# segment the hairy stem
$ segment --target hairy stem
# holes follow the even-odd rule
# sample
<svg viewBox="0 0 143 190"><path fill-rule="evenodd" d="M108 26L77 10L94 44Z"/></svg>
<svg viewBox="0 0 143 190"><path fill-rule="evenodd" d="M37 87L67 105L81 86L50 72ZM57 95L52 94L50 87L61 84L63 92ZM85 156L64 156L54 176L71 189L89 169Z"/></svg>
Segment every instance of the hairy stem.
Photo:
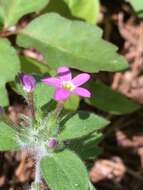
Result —
<svg viewBox="0 0 143 190"><path fill-rule="evenodd" d="M39 184L41 179L40 172L40 160L37 160L36 162L35 175L35 181L36 185L38 182Z"/></svg>
<svg viewBox="0 0 143 190"><path fill-rule="evenodd" d="M34 120L35 116L34 104L33 97L33 93L31 92L32 93L28 93L28 104L29 108L31 111L33 118Z"/></svg>
<svg viewBox="0 0 143 190"><path fill-rule="evenodd" d="M57 106L54 112L54 117L57 119L62 110L64 106L64 101L59 101L61 102L58 102Z"/></svg>
<svg viewBox="0 0 143 190"><path fill-rule="evenodd" d="M54 110L48 119L47 130L48 136L52 136L55 131L57 128L57 120L64 106L64 101L60 101L60 103L59 101L55 110Z"/></svg>
<svg viewBox="0 0 143 190"><path fill-rule="evenodd" d="M36 159L35 172L35 178L33 184L32 182L32 186L31 190L40 190L41 174L40 176L40 160L38 155Z"/></svg>

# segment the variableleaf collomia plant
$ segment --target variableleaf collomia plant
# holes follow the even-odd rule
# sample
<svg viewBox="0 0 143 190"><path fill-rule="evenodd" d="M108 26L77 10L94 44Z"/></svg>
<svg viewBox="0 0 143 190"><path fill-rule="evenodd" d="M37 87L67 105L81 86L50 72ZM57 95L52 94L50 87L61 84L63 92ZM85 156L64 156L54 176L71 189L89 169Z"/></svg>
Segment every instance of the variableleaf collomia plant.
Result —
<svg viewBox="0 0 143 190"><path fill-rule="evenodd" d="M111 114L126 114L134 111L139 108L135 103L118 93L114 91L100 81L96 80L96 75L92 74L101 71L109 71L114 72L123 70L127 68L127 63L125 59L117 53L117 47L107 42L102 39L102 30L98 27L95 24L99 10L99 0L20 0L16 1L10 0L0 0L0 94L0 103L2 107L0 109L0 151L26 149L34 156L35 162L35 178L31 186L31 190L40 190L40 183L43 178L47 183L47 187L51 190L93 190L95 189L90 182L87 170L82 160L94 159L100 152L98 145L102 138L101 129L109 124L109 121L91 112L79 108L81 99L91 107L95 107ZM20 122L16 124L9 120L3 108L8 106L8 100L7 91L5 87L7 83L17 93L23 96L31 113L30 117L19 113ZM73 19L73 16L83 19L83 21ZM70 10L71 14L67 11ZM57 13L54 13L55 9Z"/></svg>

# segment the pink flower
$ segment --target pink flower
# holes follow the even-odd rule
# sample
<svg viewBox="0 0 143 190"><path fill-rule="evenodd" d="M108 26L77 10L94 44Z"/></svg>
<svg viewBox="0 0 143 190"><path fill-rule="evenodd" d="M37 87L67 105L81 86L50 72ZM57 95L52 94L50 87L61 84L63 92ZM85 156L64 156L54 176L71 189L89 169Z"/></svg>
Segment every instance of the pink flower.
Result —
<svg viewBox="0 0 143 190"><path fill-rule="evenodd" d="M61 67L57 69L58 77L48 77L43 79L42 82L54 87L55 87L54 99L57 101L66 100L70 95L71 94L76 94L83 97L89 97L91 96L90 92L86 89L81 87L79 87L90 79L90 75L86 73L83 73L78 75L72 79L72 74L69 68L65 67Z"/></svg>

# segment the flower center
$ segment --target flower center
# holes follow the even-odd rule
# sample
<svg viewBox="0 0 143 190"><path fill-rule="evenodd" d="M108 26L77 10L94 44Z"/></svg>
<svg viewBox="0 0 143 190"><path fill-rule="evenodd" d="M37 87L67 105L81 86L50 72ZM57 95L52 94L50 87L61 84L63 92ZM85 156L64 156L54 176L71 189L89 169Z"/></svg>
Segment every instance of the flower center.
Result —
<svg viewBox="0 0 143 190"><path fill-rule="evenodd" d="M66 90L71 91L75 88L74 84L70 81L63 81L62 83L62 87Z"/></svg>

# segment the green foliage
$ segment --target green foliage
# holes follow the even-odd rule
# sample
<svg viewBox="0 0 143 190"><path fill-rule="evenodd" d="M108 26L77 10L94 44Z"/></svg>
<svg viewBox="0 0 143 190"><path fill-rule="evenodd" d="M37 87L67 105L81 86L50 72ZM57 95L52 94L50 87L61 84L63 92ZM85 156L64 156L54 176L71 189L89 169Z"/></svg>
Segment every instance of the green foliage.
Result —
<svg viewBox="0 0 143 190"><path fill-rule="evenodd" d="M51 97L53 93L53 89L47 85L44 84L40 82L39 83L38 82L34 91L34 99L35 107L38 108L39 108L43 106L51 100Z"/></svg>
<svg viewBox="0 0 143 190"><path fill-rule="evenodd" d="M7 39L4 39L0 38L0 86L1 92L0 105L5 106L7 105L8 101L7 93L5 88L5 84L10 81L14 80L14 79L16 75L20 70L20 66L19 59L16 53L16 52L13 47L12 47Z"/></svg>
<svg viewBox="0 0 143 190"><path fill-rule="evenodd" d="M37 18L28 25L24 30L20 31L19 36L18 34L17 44L23 47L27 48L31 48L35 47L42 53L50 66L55 68L63 65L67 66L88 72L97 72L101 70L108 71L115 71L125 69L127 65L126 61L120 56L116 52L117 48L109 43L101 39L102 32L97 26L93 26L79 21L71 21L60 16L59 15L50 13L51 14L46 14Z"/></svg>
<svg viewBox="0 0 143 190"><path fill-rule="evenodd" d="M18 20L23 16L29 13L34 12L40 11L42 9L48 4L49 0L34 0L36 1L30 0L1 0L0 3L1 8L0 9L0 16L3 20L4 25L5 27L9 27L15 25Z"/></svg>
<svg viewBox="0 0 143 190"><path fill-rule="evenodd" d="M2 85L0 88L0 105L3 106L7 106L9 104L7 91L5 86Z"/></svg>
<svg viewBox="0 0 143 190"><path fill-rule="evenodd" d="M0 151L15 150L18 148L19 148L19 146L17 140L17 135L16 130L10 127L5 123L1 121L0 124Z"/></svg>
<svg viewBox="0 0 143 190"><path fill-rule="evenodd" d="M44 64L39 61L36 60L28 57L21 56L20 58L21 64L21 69L23 72L31 74L31 73L42 74L48 73L49 71L48 67Z"/></svg>
<svg viewBox="0 0 143 190"><path fill-rule="evenodd" d="M40 171L51 190L95 190L94 186L89 182L88 173L80 158L84 160L95 159L102 151L98 144L103 138L101 131L104 127L108 125L109 121L94 113L78 110L83 108L84 101L80 101L80 97L72 94L69 98L64 101L57 102L53 100L53 89L40 81L45 76L57 76L56 69L61 66L65 66L82 71L93 73L101 71L118 71L126 69L128 66L126 60L117 53L118 48L102 39L102 31L98 26L94 25L99 13L99 0L51 0L48 8L47 4L50 0L0 0L0 35L8 38L0 38L0 106L8 106L8 97L5 84L9 83L11 88L20 95L24 97L31 115L17 114L19 126L11 121L5 114L4 110L0 107L0 151L23 149L24 147L33 153L36 163L35 179L31 189L35 190L39 190L40 176ZM89 108L96 107L112 114L123 114L130 113L139 109L138 105L99 81L92 79L87 85L92 95L91 99L84 99L90 105ZM38 52L42 54L43 61L25 56L23 48L31 48L30 51ZM19 27L13 27L23 16L31 13L40 13L38 14L28 16L26 22L16 25ZM35 78L31 76L22 74L21 83L14 79L21 72L32 74ZM63 88L65 80L57 84L52 78L51 83L55 82L56 88ZM138 12L141 5L133 4L135 1L131 0L133 5ZM75 20L75 16L88 22ZM63 15L61 16L55 13L48 13L54 11ZM69 84L74 91L74 84ZM74 70L73 77L77 71ZM63 17L62 16L68 17L68 19Z"/></svg>
<svg viewBox="0 0 143 190"><path fill-rule="evenodd" d="M63 0L66 2L70 9L72 14L73 14L73 15L86 20L86 21L90 23L95 24L96 21L98 16L100 7L99 4L99 0L87 0L89 1L85 0Z"/></svg>
<svg viewBox="0 0 143 190"><path fill-rule="evenodd" d="M100 133L95 132L85 137L82 137L82 138L70 141L69 148L73 151L77 153L83 160L91 159L95 159L102 151L102 149L97 146L99 142L103 139L103 135Z"/></svg>
<svg viewBox="0 0 143 190"><path fill-rule="evenodd" d="M88 190L89 185L88 184L88 175L86 169L84 165L78 157L72 152L68 150L66 150L61 152L51 155L53 156L45 157L41 162L41 171L44 178L52 190L60 190L58 189L65 190Z"/></svg>
<svg viewBox="0 0 143 190"><path fill-rule="evenodd" d="M73 19L73 18L67 5L64 1L65 0L57 0L59 1L55 0L50 0L49 5L48 3L48 7L47 5L46 8L41 12L45 14L46 13L50 12L54 12L58 13L63 16L67 18Z"/></svg>
<svg viewBox="0 0 143 190"><path fill-rule="evenodd" d="M136 111L140 106L134 102L123 95L119 93L116 91L112 90L112 89L101 82L99 81L91 81L89 85L92 96L91 98L86 100L86 102L104 111L108 112L112 114L116 114L118 115L123 114L127 114Z"/></svg>
<svg viewBox="0 0 143 190"><path fill-rule="evenodd" d="M140 11L143 11L143 1L141 0L128 0L129 2L129 4L130 2L136 12L140 15ZM142 13L141 16L143 17Z"/></svg>
<svg viewBox="0 0 143 190"><path fill-rule="evenodd" d="M67 110L72 111L76 111L77 110L79 106L80 100L79 96L75 95L71 95L68 100L67 99L64 105L64 108Z"/></svg>
<svg viewBox="0 0 143 190"><path fill-rule="evenodd" d="M104 127L109 124L109 121L108 121L101 117L89 112L80 111L73 115L66 121L63 120L60 124L61 126L59 127L64 127L60 130L62 130L59 135L59 139L66 140L79 138L84 136L88 135L96 130L102 129Z"/></svg>

